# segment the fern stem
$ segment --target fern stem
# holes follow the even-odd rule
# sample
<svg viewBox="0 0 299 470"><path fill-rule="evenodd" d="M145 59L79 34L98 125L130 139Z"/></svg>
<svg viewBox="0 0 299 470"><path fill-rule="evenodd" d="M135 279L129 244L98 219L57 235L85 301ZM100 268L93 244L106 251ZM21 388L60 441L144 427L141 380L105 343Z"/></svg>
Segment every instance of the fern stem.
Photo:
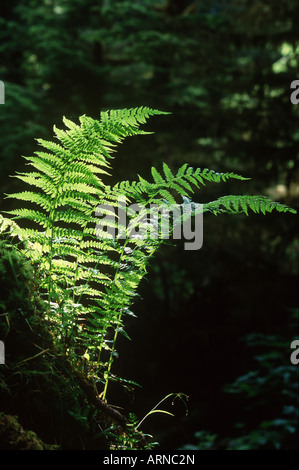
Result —
<svg viewBox="0 0 299 470"><path fill-rule="evenodd" d="M111 370L113 362L113 356L115 351L115 347L118 336L118 325L120 324L122 317L122 308L120 308L119 314L117 318L117 326L114 333L113 341L108 361L108 364L106 372L106 377L104 389L103 394L103 400L107 399L106 398L109 381L109 377ZM117 268L114 278L113 283L114 287L116 282L119 272L122 261L129 239L127 237L123 246L118 263ZM146 202L145 207L150 205L155 198L155 195L151 195L151 197ZM162 241L160 241L157 245L155 250L154 250L146 257L149 258L153 255L157 248L161 245ZM106 331L107 333L107 328Z"/></svg>
<svg viewBox="0 0 299 470"><path fill-rule="evenodd" d="M103 400L107 399L106 398L108 385L109 381L109 377L113 361L113 356L115 349L116 342L118 334L118 328L116 327L114 334L113 341L108 361L108 367L107 365L105 384L103 394ZM126 239L122 249L113 281L113 286L115 286L116 281L118 277L121 263L122 259L123 258L128 241L128 239ZM122 310L121 308L117 319L117 324L119 324L121 320L122 316ZM106 333L108 328L106 328L106 330L105 335Z"/></svg>
<svg viewBox="0 0 299 470"><path fill-rule="evenodd" d="M49 216L49 220L51 225L50 228L50 241L49 262L49 271L48 292L48 304L50 307L50 303L52 298L52 270L53 250L53 243L54 229L53 231L54 217L55 211L53 208ZM54 204L55 206L56 200L56 199L55 199Z"/></svg>
<svg viewBox="0 0 299 470"><path fill-rule="evenodd" d="M103 396L102 398L104 402L106 400L107 390L109 382L109 378L113 362L113 355L115 351L115 347L117 339L118 334L118 330L116 327L114 334L113 342L109 357L108 364L106 372L105 386L104 387ZM122 314L120 313L119 312L118 321L121 321Z"/></svg>

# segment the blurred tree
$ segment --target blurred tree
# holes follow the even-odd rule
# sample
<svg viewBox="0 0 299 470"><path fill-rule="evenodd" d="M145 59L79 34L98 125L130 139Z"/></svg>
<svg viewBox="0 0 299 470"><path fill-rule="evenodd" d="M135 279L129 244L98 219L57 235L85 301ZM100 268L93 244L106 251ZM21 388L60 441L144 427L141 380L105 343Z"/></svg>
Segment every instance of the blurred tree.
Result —
<svg viewBox="0 0 299 470"><path fill-rule="evenodd" d="M219 1L179 1L155 2L144 0L137 3L132 1L50 0L24 2L20 0L8 3L3 10L1 20L1 77L7 84L7 103L14 102L10 84L22 86L17 94L31 99L23 106L30 116L31 130L27 138L35 134L37 123L46 128L64 114L76 115L80 113L97 114L101 108L129 106L145 104L174 112L172 120L162 125L168 132L163 136L162 149L166 146L170 161L174 164L187 152L194 163L242 169L261 180L261 185L282 183L289 187L298 177L298 108L290 103L290 84L295 79L299 52L297 26L299 10L296 0L288 0L282 4L257 1L249 2L243 0ZM18 122L25 125L15 105L15 117L2 109L1 118L12 130L1 137L4 144L15 138L14 130ZM172 137L173 129L176 134L175 143ZM147 160L153 154L149 150Z"/></svg>

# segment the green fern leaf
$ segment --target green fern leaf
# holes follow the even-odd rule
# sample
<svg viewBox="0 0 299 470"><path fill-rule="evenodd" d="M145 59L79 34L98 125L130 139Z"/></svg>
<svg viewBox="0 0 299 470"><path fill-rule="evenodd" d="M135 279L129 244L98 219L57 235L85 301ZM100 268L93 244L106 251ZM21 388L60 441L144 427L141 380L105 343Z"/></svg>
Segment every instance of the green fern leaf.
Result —
<svg viewBox="0 0 299 470"><path fill-rule="evenodd" d="M159 183L163 184L165 183L164 180L160 174L156 169L155 167L152 167L151 170L152 175L154 180L156 184L161 184Z"/></svg>
<svg viewBox="0 0 299 470"><path fill-rule="evenodd" d="M193 203L190 199L190 194L207 183L224 183L230 179L245 180L249 179L231 172L218 173L213 170L190 167L186 162L174 173L165 162L161 171L152 166L151 171L153 181L149 181L138 175L137 181L123 181L109 187L105 179L110 177L111 163L117 147L126 137L151 133L139 128L151 117L168 113L145 107L118 110L102 111L99 120L83 115L77 124L64 117L63 121L65 129L54 128L56 142L38 139L38 143L43 149L36 151L34 156L24 158L32 171L14 175L33 189L6 196L26 203L26 207L9 211L11 218L25 219L29 226L23 228L10 220L11 231L24 241L23 254L39 265L41 277L41 287L45 292L54 333L69 356L78 365L77 349L82 348L91 368L96 369L96 381L102 381L105 387L103 396L105 400L108 383L112 380L111 367L116 354L115 346L118 334L126 336L123 321L138 293L138 287L145 274L150 259L165 240L163 236L163 218L148 212L150 205L165 206L171 211L172 206L186 209L183 216L174 221L182 223L186 218L201 212L209 212L216 215L226 213L236 214L253 212L265 214L275 211L296 213L293 209L262 196L224 196L203 205ZM120 219L112 217L120 203L131 224L127 227ZM111 219L100 218L99 207L109 207ZM136 202L141 208L140 213L133 215L129 205ZM154 226L159 236L151 236L147 226ZM133 227L141 229L131 239ZM1 228L9 225L1 218ZM112 231L121 233L121 237L114 236ZM176 201L177 196L183 201L180 205ZM103 358L103 350L108 358Z"/></svg>

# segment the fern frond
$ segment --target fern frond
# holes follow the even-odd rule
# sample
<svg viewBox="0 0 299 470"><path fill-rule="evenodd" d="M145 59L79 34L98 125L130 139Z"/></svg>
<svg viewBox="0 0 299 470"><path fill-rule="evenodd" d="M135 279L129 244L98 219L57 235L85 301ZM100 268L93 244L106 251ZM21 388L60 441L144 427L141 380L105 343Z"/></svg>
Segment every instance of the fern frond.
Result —
<svg viewBox="0 0 299 470"><path fill-rule="evenodd" d="M54 155L60 157L60 158L63 162L70 161L76 157L67 149L66 149L61 145L57 143L51 141L47 141L43 139L37 139L37 142L44 148L51 151Z"/></svg>
<svg viewBox="0 0 299 470"><path fill-rule="evenodd" d="M105 124L106 129L114 133L118 137L123 137L125 131L125 135L148 134L151 132L146 132L139 129L139 124L144 124L149 117L156 115L170 114L168 113L146 107L138 107L136 108L124 109L107 111L101 113L101 124Z"/></svg>
<svg viewBox="0 0 299 470"><path fill-rule="evenodd" d="M26 219L34 222L40 225L46 229L49 225L49 219L47 215L36 210L28 209L22 208L24 209L16 209L9 211L7 211L7 213L15 217L12 218L19 219Z"/></svg>
<svg viewBox="0 0 299 470"><path fill-rule="evenodd" d="M264 214L273 212L275 210L279 212L289 212L295 214L296 210L284 204L276 202L265 196L261 196L241 195L242 196L234 195L220 197L214 201L204 204L204 210L213 212L215 215L223 213L244 213L249 216L248 211L249 209L256 213L260 213Z"/></svg>
<svg viewBox="0 0 299 470"><path fill-rule="evenodd" d="M54 184L52 180L48 176L41 173L35 172L31 172L33 173L21 173L14 175L14 177L19 179L28 184L32 186L35 186L42 190L47 194L51 196L56 194L57 192L57 185ZM15 194L14 198L16 198L17 195ZM9 194L8 197L10 197Z"/></svg>
<svg viewBox="0 0 299 470"><path fill-rule="evenodd" d="M104 180L110 176L111 162L118 144L129 136L151 133L140 128L150 116L170 114L146 107L138 107L129 109L102 111L99 120L83 115L77 124L64 117L65 130L54 127L56 143L38 138L38 144L43 148L30 157L25 157L27 164L33 171L18 173L14 176L30 186L32 190L12 194L7 197L26 202L26 206L8 212L12 218L28 220L29 228L22 228L12 221L8 227L23 240L24 254L39 265L41 288L46 292L49 309L48 316L53 323L53 328L69 356L78 360L75 348L81 348L94 358L97 379L105 383L104 400L108 383L112 378L111 367L116 354L115 345L119 333L126 336L123 321L138 293L138 287L146 272L149 261L163 242L163 218L148 212L150 205L165 206L169 213L173 206L187 210L173 216L173 223L182 223L189 217L199 212L226 213L266 213L275 211L296 213L296 211L262 196L224 196L203 205L193 203L190 198L196 188L200 188L209 183L224 183L230 179L245 180L249 179L231 172L218 173L212 170L190 167L186 162L176 172L163 162L162 170L151 167L152 180L148 181L139 175L136 181L125 181L109 186ZM115 214L115 208L125 210L130 223L127 227L121 217ZM141 208L137 213L129 206L136 202ZM2 217L0 228L8 228ZM156 229L154 234L147 230L152 226ZM110 213L110 218L99 218ZM38 229L32 228L34 224L40 225ZM102 357L103 350L108 359Z"/></svg>
<svg viewBox="0 0 299 470"><path fill-rule="evenodd" d="M171 181L174 177L174 176L171 171L167 164L165 163L163 163L163 169L166 179L166 181Z"/></svg>
<svg viewBox="0 0 299 470"><path fill-rule="evenodd" d="M142 194L146 194L151 198L163 196L168 202L175 196L169 197L169 191L173 191L180 196L188 196L194 192L192 186L199 188L199 185L205 186L206 182L211 182L216 183L225 182L229 179L249 180L249 179L237 174L230 172L221 173L206 169L201 170L200 168L194 169L185 164L178 170L176 175L174 175L166 164L163 164L163 169L165 176L165 180L155 167L152 167L151 172L155 183L150 183L139 175L138 174L139 181L128 182L128 181L123 182L121 187L118 183L114 188L115 189L121 188L128 193L138 201L145 202L142 199ZM168 191L163 195L164 191ZM168 197L164 196L168 193Z"/></svg>
<svg viewBox="0 0 299 470"><path fill-rule="evenodd" d="M152 173L153 178L156 184L163 184L164 186L165 182L164 179L162 177L158 171L157 171L155 167L152 167L151 171Z"/></svg>
<svg viewBox="0 0 299 470"><path fill-rule="evenodd" d="M13 193L9 195L7 195L7 197L17 199L34 203L38 205L47 211L49 211L51 208L52 203L51 202L47 196L41 193L30 191L23 191L25 192L17 193Z"/></svg>

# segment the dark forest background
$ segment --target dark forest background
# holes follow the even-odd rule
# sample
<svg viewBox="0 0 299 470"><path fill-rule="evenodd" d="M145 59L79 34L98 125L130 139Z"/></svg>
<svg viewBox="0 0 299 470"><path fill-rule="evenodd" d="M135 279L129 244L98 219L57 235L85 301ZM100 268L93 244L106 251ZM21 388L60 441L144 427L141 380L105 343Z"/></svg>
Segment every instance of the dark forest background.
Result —
<svg viewBox="0 0 299 470"><path fill-rule="evenodd" d="M149 178L152 165L159 167L164 161L175 170L186 161L192 166L242 174L253 181L210 186L193 197L199 203L223 194L264 194L299 209L299 106L290 103L291 82L299 78L299 5L297 0L194 0L139 0L12 0L0 2L0 78L5 84L5 105L0 105L1 194L19 191L20 185L11 175L24 169L23 155L32 155L37 148L35 138L53 139L53 124L62 127L62 115L75 121L82 113L98 119L101 110L147 106L173 114L151 118L146 128L156 133L125 140L116 156L112 181L135 178L137 173ZM266 215L204 217L204 246L198 251L184 251L183 243L165 247L153 261L152 266L140 289L140 299L134 306L135 317L126 327L132 341L122 339L118 346L119 358L113 367L116 374L139 383L141 387L129 392L115 384L108 402L133 412L141 418L167 394L181 391L189 396L187 417L183 403L176 400L174 406L165 402L165 409L175 413L175 418L155 413L144 421L143 430L153 435L162 448L194 447L199 448L298 448L298 368L290 362L290 343L298 337L298 264L299 258L298 215L277 214ZM0 211L11 209L13 203L2 197Z"/></svg>

